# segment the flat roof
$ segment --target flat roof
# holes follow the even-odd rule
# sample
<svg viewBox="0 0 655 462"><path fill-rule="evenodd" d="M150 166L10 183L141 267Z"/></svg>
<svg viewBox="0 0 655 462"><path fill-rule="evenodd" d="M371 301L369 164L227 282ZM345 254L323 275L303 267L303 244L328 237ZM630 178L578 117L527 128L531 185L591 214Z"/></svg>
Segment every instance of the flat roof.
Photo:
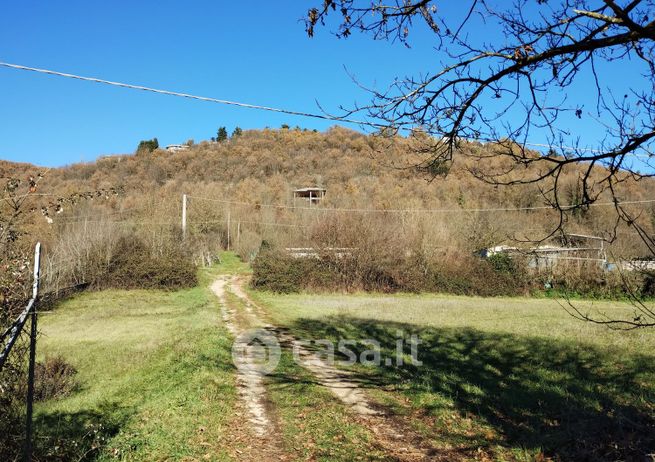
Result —
<svg viewBox="0 0 655 462"><path fill-rule="evenodd" d="M326 190L325 188L317 187L307 187L303 188L295 189L294 192L301 192L320 191L325 192Z"/></svg>

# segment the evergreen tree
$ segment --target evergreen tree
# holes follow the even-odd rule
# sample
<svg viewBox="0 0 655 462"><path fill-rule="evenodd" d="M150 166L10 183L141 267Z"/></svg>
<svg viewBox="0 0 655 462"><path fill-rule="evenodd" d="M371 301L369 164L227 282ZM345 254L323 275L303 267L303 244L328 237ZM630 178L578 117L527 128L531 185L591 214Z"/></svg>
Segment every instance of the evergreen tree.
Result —
<svg viewBox="0 0 655 462"><path fill-rule="evenodd" d="M234 130L232 134L232 138L237 137L242 135L242 130L241 128L237 126Z"/></svg>
<svg viewBox="0 0 655 462"><path fill-rule="evenodd" d="M139 144L136 153L139 154L144 154L150 153L159 148L159 144L157 138L153 138L152 140L142 140Z"/></svg>
<svg viewBox="0 0 655 462"><path fill-rule="evenodd" d="M218 142L222 142L227 140L228 138L228 134L226 129L223 125L223 127L219 127L217 134L216 141Z"/></svg>

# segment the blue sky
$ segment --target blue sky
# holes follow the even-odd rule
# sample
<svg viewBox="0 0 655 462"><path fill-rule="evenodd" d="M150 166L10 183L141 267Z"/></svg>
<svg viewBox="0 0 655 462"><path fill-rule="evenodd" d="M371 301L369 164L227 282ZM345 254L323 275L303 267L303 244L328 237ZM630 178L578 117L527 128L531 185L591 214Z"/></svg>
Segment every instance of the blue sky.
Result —
<svg viewBox="0 0 655 462"><path fill-rule="evenodd" d="M327 109L336 111L339 104L367 101L367 95L353 84L344 67L366 84L381 87L396 77L422 72L437 64L429 35L420 30L415 32L412 49L356 34L347 40L338 40L325 29L318 29L314 39L307 38L301 19L308 9L321 1L298 1L254 2L255 7L221 0L180 2L170 1L42 1L0 2L0 57L2 61L201 95L317 113L316 99ZM330 126L329 122L211 104L0 68L0 158L51 166L91 160L102 154L133 152L140 139L157 137L162 145L213 137L218 126L250 128L278 127L283 123L322 130ZM598 136L581 120L579 132ZM454 5L447 14L464 15ZM625 75L625 67L614 76Z"/></svg>

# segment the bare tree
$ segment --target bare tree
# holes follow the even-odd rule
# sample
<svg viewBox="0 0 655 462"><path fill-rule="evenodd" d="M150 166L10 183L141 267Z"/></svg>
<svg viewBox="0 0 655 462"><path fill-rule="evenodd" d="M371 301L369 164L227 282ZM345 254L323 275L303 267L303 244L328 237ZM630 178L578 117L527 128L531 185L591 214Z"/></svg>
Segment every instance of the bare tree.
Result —
<svg viewBox="0 0 655 462"><path fill-rule="evenodd" d="M392 0L387 2L362 0L324 0L322 6L310 9L305 22L308 35L313 37L316 27L335 20L337 37L346 38L356 31L410 46L414 32L433 36L436 56L443 60L420 76L399 78L382 91L372 89L369 103L344 110L347 115L357 112L396 131L422 129L432 140L421 149L425 155L421 165L429 172L442 171L438 167L468 156L467 168L476 178L498 185L537 183L546 201L559 213L560 221L553 226L553 233L561 229L572 209L585 208L602 198L615 203L617 227L622 222L634 227L655 256L655 243L634 211L621 204L619 183L636 181L653 175L652 161L655 136L655 0L513 0L468 0L462 3L461 18L439 12L442 2L433 0ZM601 129L603 139L583 140L570 130L571 120L590 117ZM640 314L632 320L606 320L608 324L626 328L655 326L655 314L639 303ZM579 176L580 198L574 205L569 204L561 193L561 181L567 171ZM607 77L607 69L627 63L639 72L620 83ZM473 151L459 148L466 139L493 143L489 149ZM593 90L594 107L586 110L584 104L589 98L580 88ZM529 148L533 140L544 140L545 154ZM471 30L482 28L489 32L485 38Z"/></svg>

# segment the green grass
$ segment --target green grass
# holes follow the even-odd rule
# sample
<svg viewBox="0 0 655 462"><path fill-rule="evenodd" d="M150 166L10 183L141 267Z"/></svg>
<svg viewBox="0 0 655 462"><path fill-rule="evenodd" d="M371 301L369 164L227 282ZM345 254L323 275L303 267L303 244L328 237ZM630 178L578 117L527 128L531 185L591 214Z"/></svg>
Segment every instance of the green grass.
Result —
<svg viewBox="0 0 655 462"><path fill-rule="evenodd" d="M417 334L423 341L419 349L420 367L409 364L398 367L355 367L356 372L377 400L391 407L438 447L461 452L467 459L520 460L543 460L543 456L564 460L613 460L640 459L655 449L655 331L618 332L572 319L554 300L542 299L457 297L436 295L280 295L254 292L255 297L268 307L274 321L290 328L299 338L376 339L382 344L383 357L393 357L399 330L406 335ZM613 315L627 313L631 307L622 303L597 302L592 306ZM575 301L585 309L593 309L589 302Z"/></svg>
<svg viewBox="0 0 655 462"><path fill-rule="evenodd" d="M383 358L394 355L398 333L419 335L423 342L418 350L422 366L354 367L355 376L377 402L385 404L436 446L466 459L493 460L640 460L655 449L655 331L616 332L572 319L553 299L455 297L436 295L278 295L253 291L252 296L268 309L271 320L302 338L375 339L381 343ZM82 294L60 304L55 310L40 317L39 357L61 355L78 370L79 389L66 398L39 403L36 408L37 449L41 460L234 460L248 442L235 436L237 400L230 350L232 341L220 322L218 300L206 287L220 274L248 274L250 269L228 251L214 268L201 272L199 288L172 292L142 291L108 291ZM385 460L372 433L284 352L280 367L267 380L268 397L280 440L280 448L289 460ZM630 312L630 306L622 303L576 301L584 310L599 309L611 316ZM229 304L242 303L228 293Z"/></svg>
<svg viewBox="0 0 655 462"><path fill-rule="evenodd" d="M244 262L232 251L225 251L220 253L220 262L210 269L208 274L215 275L222 274L239 275L250 274L252 270L249 264Z"/></svg>
<svg viewBox="0 0 655 462"><path fill-rule="evenodd" d="M388 461L381 449L374 447L374 436L354 419L352 414L346 409L331 392L316 383L312 375L295 363L290 352L284 351L275 373L267 381L270 398L280 425L280 437L284 447L294 455L293 460L308 460L326 462L375 461Z"/></svg>
<svg viewBox="0 0 655 462"><path fill-rule="evenodd" d="M265 378L270 417L276 427L275 433L280 449L287 456L285 460L334 462L367 461L384 461L388 460L380 449L375 446L373 434L355 419L353 414L326 388L318 384L312 375L294 362L291 351L283 347L281 361L273 373ZM225 297L228 304L235 312L236 322L242 329L262 327L247 316L243 316L245 312L242 300L228 292ZM266 460L266 455L258 455L262 460Z"/></svg>
<svg viewBox="0 0 655 462"><path fill-rule="evenodd" d="M40 357L61 355L77 369L81 389L68 397L38 404L36 408L36 430L38 453L49 460L215 460L230 460L221 441L228 427L236 396L230 351L231 343L219 320L216 298L204 287L174 292L137 291L107 291L84 294L62 303L54 311L41 315L38 351Z"/></svg>

